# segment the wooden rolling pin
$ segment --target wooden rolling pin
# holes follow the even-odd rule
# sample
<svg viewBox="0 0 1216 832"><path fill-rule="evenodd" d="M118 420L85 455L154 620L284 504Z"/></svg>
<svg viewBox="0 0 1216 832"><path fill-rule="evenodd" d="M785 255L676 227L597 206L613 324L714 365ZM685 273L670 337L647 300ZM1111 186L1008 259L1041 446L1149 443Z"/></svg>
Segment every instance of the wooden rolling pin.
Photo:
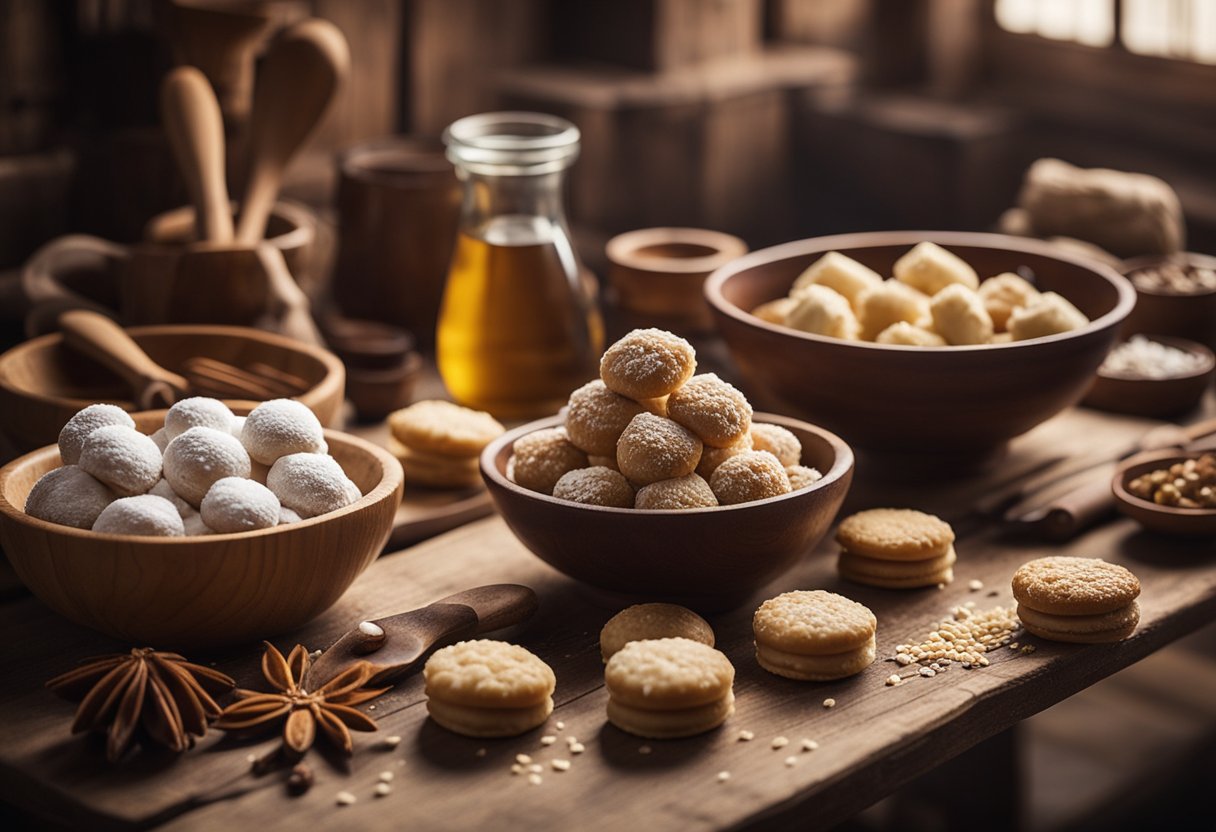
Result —
<svg viewBox="0 0 1216 832"><path fill-rule="evenodd" d="M162 82L160 99L162 119L174 153L196 211L196 227L199 239L219 244L231 243L234 234L230 203L225 178L225 147L222 118L217 100L210 84L202 72L192 66L179 66L167 74Z"/></svg>

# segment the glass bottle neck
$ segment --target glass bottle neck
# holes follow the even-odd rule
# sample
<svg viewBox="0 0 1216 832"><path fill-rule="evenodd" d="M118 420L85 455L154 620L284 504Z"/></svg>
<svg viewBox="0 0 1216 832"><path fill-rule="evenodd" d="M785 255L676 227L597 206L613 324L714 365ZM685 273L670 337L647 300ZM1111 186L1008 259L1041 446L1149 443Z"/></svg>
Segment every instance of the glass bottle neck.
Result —
<svg viewBox="0 0 1216 832"><path fill-rule="evenodd" d="M562 194L563 170L534 175L497 175L472 172L458 168L458 174L465 184L461 220L461 229L483 239L510 228L515 235L533 227L538 231L547 228L564 233L566 224ZM516 244L538 240L500 240L500 244Z"/></svg>

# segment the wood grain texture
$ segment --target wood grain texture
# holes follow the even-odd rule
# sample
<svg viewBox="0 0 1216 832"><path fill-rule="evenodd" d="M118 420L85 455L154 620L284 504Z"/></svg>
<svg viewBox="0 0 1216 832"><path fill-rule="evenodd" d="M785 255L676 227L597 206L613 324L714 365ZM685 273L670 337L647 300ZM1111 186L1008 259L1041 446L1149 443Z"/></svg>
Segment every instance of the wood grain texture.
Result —
<svg viewBox="0 0 1216 832"><path fill-rule="evenodd" d="M0 725L0 797L49 816L106 827L163 824L165 829L256 828L294 830L303 822L371 829L399 829L404 813L425 828L537 829L576 824L583 828L723 829L784 822L810 829L830 826L941 762L1150 653L1216 615L1216 565L1209 544L1156 537L1121 519L1061 548L1010 536L968 514L977 496L1033 479L1068 461L1119 452L1154 423L1072 409L1016 442L1002 466L984 475L931 487L921 471L911 474L864 459L846 511L877 505L909 505L950 516L959 532L956 581L946 589L897 592L852 586L835 577L832 543L825 542L790 574L757 592L743 608L711 619L721 647L737 666L737 712L721 731L670 743L637 740L606 725L597 631L616 610L531 556L498 519L484 520L374 564L331 611L281 643L324 647L356 622L416 607L473 584L502 581L528 584L540 595L541 609L529 628L509 636L551 663L557 673L557 709L548 727L513 740L478 741L453 736L426 720L420 677L412 676L375 704L382 734L404 737L395 751L376 750L377 736L361 737L348 773L313 760L319 783L304 798L287 798L278 779L250 777L246 755L270 749L271 742L249 745L208 736L200 749L179 759L140 757L121 767L106 768L96 747L67 735L71 708L42 691L41 682L83 657L119 646L54 616L30 599L0 607L0 628L23 637L6 639L0 655L11 670L0 689L0 702L14 717ZM882 685L896 665L879 662L856 678L828 684L803 684L772 677L753 662L750 623L753 605L782 590L817 587L838 591L869 605L879 617L878 655L891 656L894 646L924 634L954 605L973 600L980 608L1010 603L1009 578L1023 561L1052 553L1098 556L1129 566L1142 581L1142 625L1132 639L1116 645L1084 647L1041 642L1032 655L999 650L989 668L968 671L956 666L933 679L915 678L894 689ZM538 741L559 720L588 747L566 774L546 770L538 788L508 773L515 754L525 751L544 764L564 754L562 740L545 750ZM243 686L256 682L257 649L214 657ZM381 770L395 771L392 795L375 800L371 793ZM357 794L358 804L340 809L333 799L340 789ZM820 742L818 751L795 751L803 736ZM777 752L768 745L779 734L796 744ZM757 735L751 744L736 741L744 727ZM972 578L985 582L981 592L967 591ZM787 769L781 761L793 752L798 764ZM839 703L830 711L820 705L829 695ZM715 782L721 770L732 772L728 783Z"/></svg>

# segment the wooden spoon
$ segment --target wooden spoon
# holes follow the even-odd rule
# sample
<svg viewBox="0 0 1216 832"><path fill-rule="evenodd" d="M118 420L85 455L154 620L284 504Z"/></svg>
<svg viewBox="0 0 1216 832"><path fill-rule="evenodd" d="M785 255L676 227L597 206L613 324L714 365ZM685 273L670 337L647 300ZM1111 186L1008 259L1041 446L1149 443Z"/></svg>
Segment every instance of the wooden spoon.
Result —
<svg viewBox="0 0 1216 832"><path fill-rule="evenodd" d="M59 322L66 343L83 354L94 358L116 373L132 386L135 403L144 410L170 406L189 392L190 386L185 378L162 367L151 359L116 322L100 314L86 310L70 310L59 315Z"/></svg>
<svg viewBox="0 0 1216 832"><path fill-rule="evenodd" d="M225 177L225 151L222 116L213 89L202 72L192 66L180 66L166 75L161 87L161 112L167 134L196 210L196 227L200 239L220 244L231 243L233 236L233 224Z"/></svg>
<svg viewBox="0 0 1216 832"><path fill-rule="evenodd" d="M289 27L274 42L265 56L256 80L250 138L251 158L250 172L242 203L236 239L251 246L263 237L268 216L279 191L283 173L289 162L316 126L348 71L350 62L348 45L340 30L328 21L312 18Z"/></svg>

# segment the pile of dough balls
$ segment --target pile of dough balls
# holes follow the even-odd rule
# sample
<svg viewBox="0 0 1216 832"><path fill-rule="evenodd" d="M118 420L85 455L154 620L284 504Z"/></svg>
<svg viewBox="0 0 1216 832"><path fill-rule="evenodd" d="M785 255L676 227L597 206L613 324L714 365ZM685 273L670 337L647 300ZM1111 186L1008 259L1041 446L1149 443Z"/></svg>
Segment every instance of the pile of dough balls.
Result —
<svg viewBox="0 0 1216 832"><path fill-rule="evenodd" d="M895 261L892 278L886 280L866 266L836 251L819 258L796 279L788 296L761 304L751 313L768 322L815 334L848 340L861 340L892 345L938 347L1004 343L1043 337L1079 329L1087 324L1089 319L1065 298L1054 292L1041 292L1019 275L1007 272L980 281L975 269L953 253L926 240Z"/></svg>
<svg viewBox="0 0 1216 832"><path fill-rule="evenodd" d="M739 390L712 373L696 375L696 352L686 340L660 329L642 329L633 331L607 349L601 361L599 378L574 391L568 400L563 426L535 431L516 440L507 468L508 477L523 487L564 500L590 505L651 510L682 510L737 504L778 496L812 485L822 477L817 470L801 465L802 446L795 435L781 426L752 423L752 407Z"/></svg>
<svg viewBox="0 0 1216 832"><path fill-rule="evenodd" d="M75 414L62 429L58 442L63 466L46 473L34 486L26 500L25 513L46 521L105 533L168 537L242 532L273 527L334 511L360 499L362 493L328 453L321 424L307 406L289 398L263 402L246 417L235 416L222 401L195 396L178 402L166 413L165 426L149 437L139 432L129 414L112 404L94 404Z"/></svg>

